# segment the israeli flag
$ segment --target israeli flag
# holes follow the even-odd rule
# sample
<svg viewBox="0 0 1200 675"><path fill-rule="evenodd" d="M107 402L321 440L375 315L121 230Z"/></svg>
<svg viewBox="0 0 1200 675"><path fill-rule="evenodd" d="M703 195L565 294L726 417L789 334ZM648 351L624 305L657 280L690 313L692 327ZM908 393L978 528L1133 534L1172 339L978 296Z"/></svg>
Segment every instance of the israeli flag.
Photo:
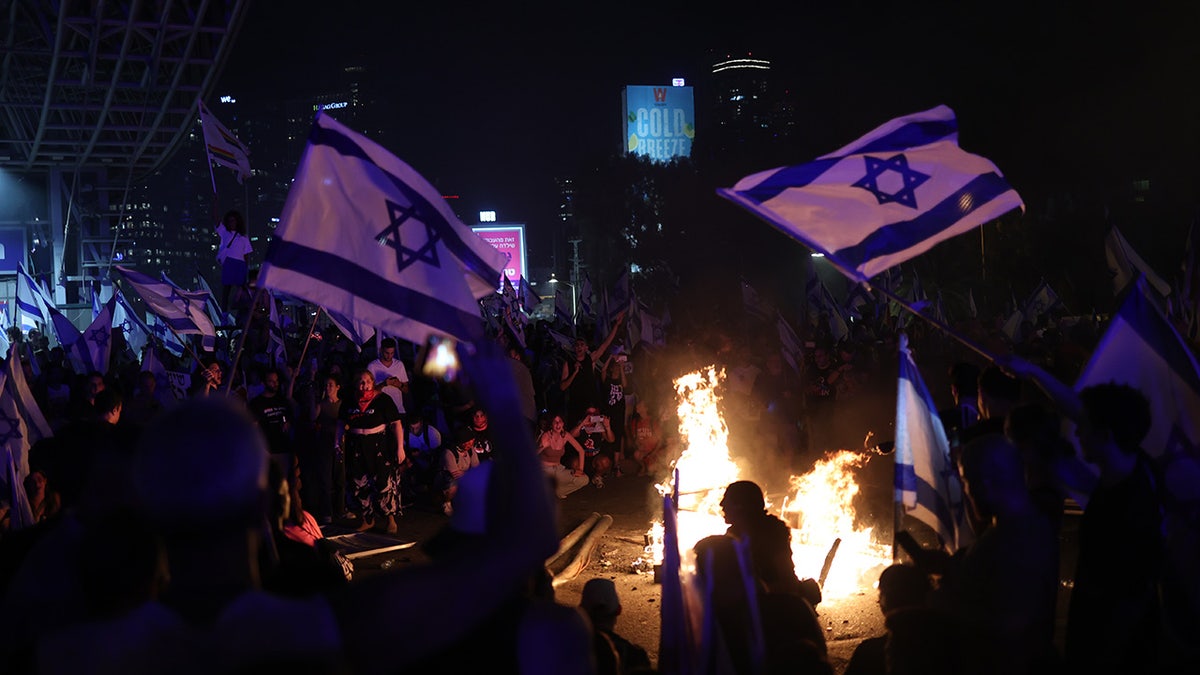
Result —
<svg viewBox="0 0 1200 675"><path fill-rule="evenodd" d="M898 508L931 528L937 535L944 549L951 553L970 543L970 531L966 526L962 489L956 468L951 460L948 441L933 400L921 376L909 349L907 335L900 333L900 362L896 421L895 454L895 499Z"/></svg>
<svg viewBox="0 0 1200 675"><path fill-rule="evenodd" d="M258 276L258 285L314 303L353 320L368 322L388 334L422 345L431 334L447 335L466 341L480 340L484 332L478 301L496 291L507 257L460 222L439 193L427 180L379 145L344 126L322 112L317 115L277 229Z"/></svg>
<svg viewBox="0 0 1200 675"><path fill-rule="evenodd" d="M555 314L557 319L561 321L564 325L571 327L572 333L575 333L575 325L572 313L571 301L566 292L559 288L555 291Z"/></svg>
<svg viewBox="0 0 1200 675"><path fill-rule="evenodd" d="M980 226L1016 208L1025 208L1021 199L990 160L963 151L957 144L957 122L953 111L944 105L893 120L846 146L811 163L760 172L742 179L732 189L718 189L718 194L738 204L828 258L844 275L861 282L924 252L940 242Z"/></svg>
<svg viewBox="0 0 1200 675"><path fill-rule="evenodd" d="M140 318L137 312L129 305L128 301L122 292L118 291L114 295L116 302L113 309L112 320L112 327L121 329L124 333L125 341L134 354L140 356L149 340L150 330Z"/></svg>
<svg viewBox="0 0 1200 675"><path fill-rule="evenodd" d="M39 324L46 325L50 323L48 305L39 286L26 271L21 263L18 263L18 267L16 283L16 296L17 320L23 332L38 328Z"/></svg>
<svg viewBox="0 0 1200 675"><path fill-rule="evenodd" d="M526 278L522 277L520 280L520 291L522 299L522 305L523 309L526 314L532 314L541 303L541 298L535 293Z"/></svg>
<svg viewBox="0 0 1200 675"><path fill-rule="evenodd" d="M1189 463L1192 470L1200 463L1200 368L1193 353L1151 299L1151 285L1145 276L1139 276L1110 323L1075 385L1077 392L1090 385L1114 382L1131 386L1141 391L1149 400L1152 412L1151 427L1141 446L1163 471L1169 492L1173 491L1172 480L1178 476L1193 475L1194 471L1186 471L1175 462Z"/></svg>
<svg viewBox="0 0 1200 675"><path fill-rule="evenodd" d="M374 328L362 322L353 320L339 313L325 309L326 313L330 319L332 324L353 344L356 350L361 351L362 346L375 331Z"/></svg>
<svg viewBox="0 0 1200 675"><path fill-rule="evenodd" d="M65 352L75 372L82 374L93 372L107 373L110 360L114 298L100 307L100 311L82 332L64 315L56 309L51 309L52 321L58 340Z"/></svg>
<svg viewBox="0 0 1200 675"><path fill-rule="evenodd" d="M203 349L211 351L215 348L215 327L205 312L206 294L202 291L189 291L181 289L168 280L159 280L132 269L117 265L113 267L123 280L142 298L150 312L177 334L200 334Z"/></svg>
<svg viewBox="0 0 1200 675"><path fill-rule="evenodd" d="M176 333L172 331L167 322L156 314L149 311L146 315L146 324L151 335L158 340L162 347L176 356L181 357L188 348Z"/></svg>

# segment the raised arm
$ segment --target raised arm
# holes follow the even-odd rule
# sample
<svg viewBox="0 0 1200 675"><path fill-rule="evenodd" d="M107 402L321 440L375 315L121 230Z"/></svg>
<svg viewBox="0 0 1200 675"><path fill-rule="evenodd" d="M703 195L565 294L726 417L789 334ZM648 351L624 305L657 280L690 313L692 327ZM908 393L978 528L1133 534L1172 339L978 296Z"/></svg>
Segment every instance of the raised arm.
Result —
<svg viewBox="0 0 1200 675"><path fill-rule="evenodd" d="M493 439L494 457L487 497L490 522L478 545L429 564L377 576L355 583L329 599L339 622L351 671L371 674L395 672L455 642L470 628L486 618L556 551L558 544L557 527L547 482L520 408L518 390L505 356L497 344L487 342L477 345L474 356L459 348L465 371L483 408L488 410ZM397 607L443 607L441 612L396 612Z"/></svg>
<svg viewBox="0 0 1200 675"><path fill-rule="evenodd" d="M1069 386L1063 383L1039 366L1028 361L1018 356L1010 354L998 357L996 361L997 365L1014 376L1031 381L1041 389L1046 394L1057 409L1066 417L1077 424L1082 421L1083 413L1082 405L1076 392Z"/></svg>
<svg viewBox="0 0 1200 675"><path fill-rule="evenodd" d="M598 360L608 350L616 336L619 329L623 323L628 310L622 310L618 314L608 335L601 345L591 354L593 360Z"/></svg>
<svg viewBox="0 0 1200 675"><path fill-rule="evenodd" d="M579 476L583 475L583 468L585 465L585 454L582 446L573 435L567 434L566 436L566 440L569 445L573 446L577 453L578 457L578 463L572 472L575 476Z"/></svg>

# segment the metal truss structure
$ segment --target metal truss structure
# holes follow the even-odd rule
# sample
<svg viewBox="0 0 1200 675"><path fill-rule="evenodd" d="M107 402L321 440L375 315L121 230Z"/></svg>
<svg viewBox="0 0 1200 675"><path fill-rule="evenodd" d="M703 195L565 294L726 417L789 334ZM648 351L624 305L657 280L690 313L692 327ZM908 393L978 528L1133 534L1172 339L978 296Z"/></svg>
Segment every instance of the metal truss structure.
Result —
<svg viewBox="0 0 1200 675"><path fill-rule="evenodd" d="M86 268L113 253L96 244L111 239L109 204L121 196L112 194L147 176L165 164L193 125L200 101L212 93L244 15L248 0L0 0L0 170L44 180L48 202L47 214L54 245L54 278L60 287L86 279ZM68 240L79 251L77 260L63 259ZM92 185L86 200L77 186ZM77 228L78 238L70 237L70 229Z"/></svg>

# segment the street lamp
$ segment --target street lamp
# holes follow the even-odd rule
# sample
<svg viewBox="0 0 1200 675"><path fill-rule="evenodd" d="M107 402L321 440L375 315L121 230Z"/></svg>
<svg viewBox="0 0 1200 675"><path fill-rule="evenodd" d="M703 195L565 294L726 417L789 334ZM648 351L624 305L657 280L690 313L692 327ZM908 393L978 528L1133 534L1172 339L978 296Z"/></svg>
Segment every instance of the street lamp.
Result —
<svg viewBox="0 0 1200 675"><path fill-rule="evenodd" d="M577 315L576 304L575 288L573 284L566 282L557 279L553 272L550 278L547 282L551 284L558 284L560 283L567 286L571 289L572 311L572 321L574 321Z"/></svg>

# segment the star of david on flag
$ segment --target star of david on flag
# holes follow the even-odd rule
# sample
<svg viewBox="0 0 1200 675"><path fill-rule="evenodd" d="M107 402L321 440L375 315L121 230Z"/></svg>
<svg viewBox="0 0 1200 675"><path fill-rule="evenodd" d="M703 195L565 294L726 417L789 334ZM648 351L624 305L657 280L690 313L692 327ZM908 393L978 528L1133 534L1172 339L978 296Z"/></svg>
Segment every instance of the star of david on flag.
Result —
<svg viewBox="0 0 1200 675"><path fill-rule="evenodd" d="M506 257L460 222L436 189L417 172L376 143L346 127L322 112L317 115L272 243L259 273L258 284L322 306L352 321L362 321L386 333L421 345L432 334L448 335L468 342L484 337L478 301L496 291Z"/></svg>
<svg viewBox="0 0 1200 675"><path fill-rule="evenodd" d="M912 357L906 334L900 333L900 359L895 436L895 502L904 512L929 526L936 532L944 551L951 553L968 544L973 536L966 522L962 488L950 456L949 443L932 398Z"/></svg>
<svg viewBox="0 0 1200 675"><path fill-rule="evenodd" d="M120 276L145 302L149 311L160 319L162 323L178 334L197 334L201 336L201 347L211 352L215 347L215 328L211 320L204 311L206 293L202 291L190 291L179 288L168 279L159 280L132 269L115 264L114 269Z"/></svg>
<svg viewBox="0 0 1200 675"><path fill-rule="evenodd" d="M957 121L951 108L940 107L892 120L839 150L806 164L767 170L744 178L731 188L717 190L718 194L756 215L825 256L841 273L863 283L881 272L926 251L938 243L991 221L1024 204L991 161L964 151L957 144Z"/></svg>

